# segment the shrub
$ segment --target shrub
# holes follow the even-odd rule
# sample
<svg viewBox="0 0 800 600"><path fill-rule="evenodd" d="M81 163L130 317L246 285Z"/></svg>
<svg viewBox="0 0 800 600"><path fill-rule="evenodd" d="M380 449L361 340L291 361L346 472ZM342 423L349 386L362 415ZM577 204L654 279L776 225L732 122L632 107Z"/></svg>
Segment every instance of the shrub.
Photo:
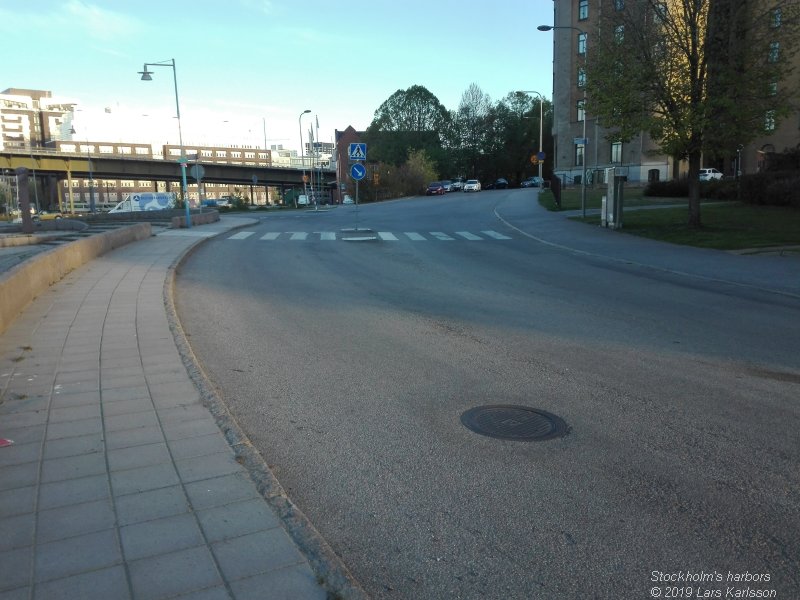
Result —
<svg viewBox="0 0 800 600"><path fill-rule="evenodd" d="M688 180L684 179L677 180L657 181L649 182L645 188L643 195L653 197L688 197Z"/></svg>
<svg viewBox="0 0 800 600"><path fill-rule="evenodd" d="M742 194L742 200L748 203L763 205L792 206L800 208L800 171L783 171L781 172L764 172L750 175L746 175L741 178Z"/></svg>

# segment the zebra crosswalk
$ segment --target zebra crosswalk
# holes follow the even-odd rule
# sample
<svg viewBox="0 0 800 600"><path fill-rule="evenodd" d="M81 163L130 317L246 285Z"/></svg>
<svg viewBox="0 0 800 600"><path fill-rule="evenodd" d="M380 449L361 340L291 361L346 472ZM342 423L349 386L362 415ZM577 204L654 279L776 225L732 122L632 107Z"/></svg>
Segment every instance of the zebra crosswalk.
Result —
<svg viewBox="0 0 800 600"><path fill-rule="evenodd" d="M409 241L413 242L436 241L469 241L510 240L514 238L490 229L477 232L462 231L448 232L437 231L423 232L400 232L376 231L370 235L382 241L392 242ZM226 240L245 240L257 236L257 240L270 241L338 241L352 239L352 233L331 231L315 231L311 232L303 231L268 232L261 235L255 231L240 231L227 237Z"/></svg>

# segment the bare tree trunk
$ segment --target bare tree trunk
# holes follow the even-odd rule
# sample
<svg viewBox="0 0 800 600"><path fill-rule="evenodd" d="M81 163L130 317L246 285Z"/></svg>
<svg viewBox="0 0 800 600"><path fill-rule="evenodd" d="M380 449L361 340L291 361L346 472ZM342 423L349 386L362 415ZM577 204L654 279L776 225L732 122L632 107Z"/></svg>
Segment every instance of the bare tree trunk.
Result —
<svg viewBox="0 0 800 600"><path fill-rule="evenodd" d="M688 157L689 169L688 173L689 193L689 204L688 202L689 214L688 225L690 229L699 229L701 226L700 201L700 183L699 178L701 159L701 152L697 150L690 153Z"/></svg>

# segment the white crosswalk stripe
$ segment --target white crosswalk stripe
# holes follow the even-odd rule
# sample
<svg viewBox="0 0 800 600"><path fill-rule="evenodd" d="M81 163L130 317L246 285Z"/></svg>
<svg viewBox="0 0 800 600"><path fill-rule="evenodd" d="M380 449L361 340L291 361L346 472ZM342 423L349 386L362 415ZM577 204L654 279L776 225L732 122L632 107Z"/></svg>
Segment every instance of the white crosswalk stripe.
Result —
<svg viewBox="0 0 800 600"><path fill-rule="evenodd" d="M514 238L491 230L480 231L480 235L467 231L457 231L449 234L441 231L433 231L424 233L414 232L404 232L400 233L381 231L375 234L381 241L399 241L403 239L415 242L434 240L445 241L465 240L470 241L486 241L487 238L495 240L510 240ZM285 232L266 232L257 239L267 241L285 240L300 241L332 241L343 240L347 236L339 232L327 231L306 232L298 231L289 231ZM231 235L226 239L235 240L244 240L256 234L256 231L241 231Z"/></svg>
<svg viewBox="0 0 800 600"><path fill-rule="evenodd" d="M510 237L491 230L480 232L494 239L499 240L508 240L513 239Z"/></svg>

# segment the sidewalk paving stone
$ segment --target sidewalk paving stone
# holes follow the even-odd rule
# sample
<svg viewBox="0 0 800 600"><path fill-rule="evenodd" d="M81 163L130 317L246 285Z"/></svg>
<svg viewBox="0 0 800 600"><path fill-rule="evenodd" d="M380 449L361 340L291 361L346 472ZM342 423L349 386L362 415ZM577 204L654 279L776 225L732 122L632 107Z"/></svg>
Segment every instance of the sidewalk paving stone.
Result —
<svg viewBox="0 0 800 600"><path fill-rule="evenodd" d="M14 444L0 449L0 600L30 599L133 600L180 598L187 600L263 598L266 589L270 598L326 598L328 594L303 555L232 450L186 370L169 326L163 296L168 270L178 256L201 238L176 233L154 236L101 256L66 276L30 304L0 337L0 437L12 439ZM234 219L209 230L221 232L253 220Z"/></svg>

